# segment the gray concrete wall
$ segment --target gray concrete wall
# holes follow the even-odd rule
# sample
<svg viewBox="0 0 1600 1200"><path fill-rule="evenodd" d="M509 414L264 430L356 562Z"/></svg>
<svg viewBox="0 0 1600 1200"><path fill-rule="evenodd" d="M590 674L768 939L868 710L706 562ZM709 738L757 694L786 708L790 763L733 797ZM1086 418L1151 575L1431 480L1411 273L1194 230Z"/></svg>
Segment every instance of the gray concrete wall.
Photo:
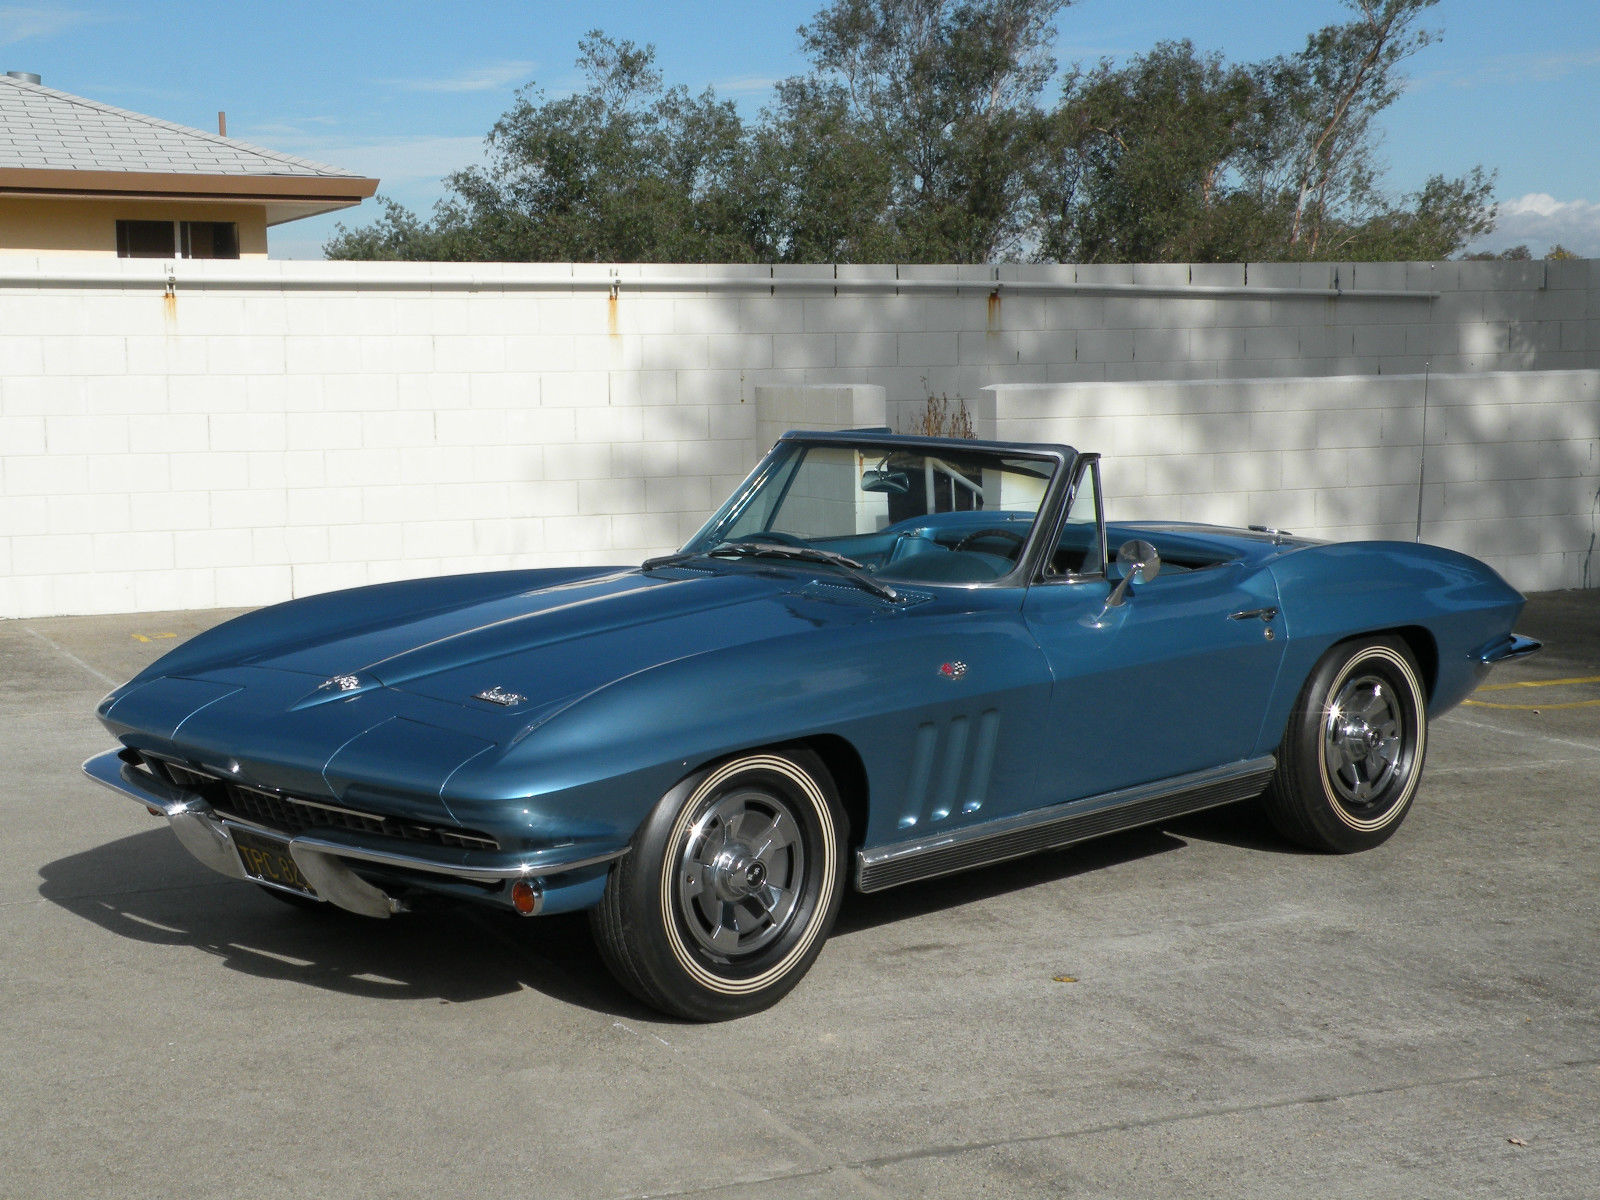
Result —
<svg viewBox="0 0 1600 1200"><path fill-rule="evenodd" d="M878 388L889 421L909 425L929 395L949 396L991 421L989 385L1401 375L1582 370L1600 368L1600 269L1592 262L1185 267L745 267L89 261L0 256L0 616L127 611L260 603L368 581L441 572L566 562L628 561L676 545L746 471L777 426L808 423L757 401L821 385ZM1375 452L1390 453L1382 429L1356 426ZM1490 441L1511 436L1492 421L1471 434ZM843 403L858 424L859 389Z"/></svg>

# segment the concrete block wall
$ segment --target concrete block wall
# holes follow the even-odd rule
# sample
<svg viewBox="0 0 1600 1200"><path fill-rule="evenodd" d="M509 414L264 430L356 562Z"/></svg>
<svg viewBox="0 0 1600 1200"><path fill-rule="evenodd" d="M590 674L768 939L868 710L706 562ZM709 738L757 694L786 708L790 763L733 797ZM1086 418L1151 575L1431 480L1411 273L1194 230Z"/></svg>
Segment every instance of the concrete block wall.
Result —
<svg viewBox="0 0 1600 1200"><path fill-rule="evenodd" d="M758 446L769 447L785 432L791 430L829 430L882 427L887 423L885 388L874 385L758 385L755 389Z"/></svg>
<svg viewBox="0 0 1600 1200"><path fill-rule="evenodd" d="M1449 373L1600 368L1600 281L1595 263L1100 267L794 267L164 262L0 256L0 616L247 605L387 578L518 565L629 561L676 546L747 472L777 429L806 423L829 405L841 424L912 423L930 394L966 402L984 432L999 421L988 385L1404 374L1431 362L1435 387ZM1383 424L1347 434L1389 453ZM1461 489L1428 497L1453 507Z"/></svg>
<svg viewBox="0 0 1600 1200"><path fill-rule="evenodd" d="M1107 515L1113 519L1172 518L1235 525L1262 524L1330 540L1415 538L1420 491L1421 539L1483 558L1524 591L1600 585L1600 370L1432 375L1054 385L1001 385L993 388L996 436L1062 442L1102 453Z"/></svg>

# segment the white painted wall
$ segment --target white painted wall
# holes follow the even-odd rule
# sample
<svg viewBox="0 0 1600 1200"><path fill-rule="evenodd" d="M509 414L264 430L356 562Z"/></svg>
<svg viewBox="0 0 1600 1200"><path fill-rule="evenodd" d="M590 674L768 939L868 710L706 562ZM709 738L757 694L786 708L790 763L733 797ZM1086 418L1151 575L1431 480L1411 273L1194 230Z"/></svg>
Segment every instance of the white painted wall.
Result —
<svg viewBox="0 0 1600 1200"><path fill-rule="evenodd" d="M1171 518L1235 525L1261 524L1330 540L1415 538L1421 489L1421 539L1483 558L1524 591L1600 585L1600 370L1149 383L997 386L993 390L994 436L1060 442L1102 452L1107 515L1112 519Z"/></svg>
<svg viewBox="0 0 1600 1200"><path fill-rule="evenodd" d="M394 577L519 565L631 561L678 544L749 468L777 428L812 423L827 408L845 424L907 423L929 393L961 398L1009 434L1045 437L987 385L1409 374L1431 361L1435 396L1447 374L1600 369L1600 269L1593 262L1190 267L619 267L584 265L96 262L0 256L0 616L246 605ZM1297 405L1223 412L1194 452L1236 471L1288 471L1308 453ZM1550 391L1530 383L1542 400L1462 405L1464 439L1523 444L1509 410L1564 424L1542 442L1575 448L1593 436L1594 402L1549 404ZM1402 488L1411 432L1369 405L1370 382L1344 381L1359 421L1339 414L1336 391L1316 430L1384 457L1386 486ZM1572 508L1565 494L1541 500L1526 486L1487 502L1441 472L1424 533L1443 540L1496 502ZM1503 550L1523 586L1580 586L1583 528L1562 522L1559 548ZM1158 493L1187 503L1215 487L1219 468L1196 459ZM1302 496L1275 520L1339 515ZM1570 457L1523 462L1521 480L1547 460L1585 480L1576 448ZM1079 439L1115 455L1126 436L1113 421L1108 442ZM1332 489L1359 479L1351 452ZM1186 393L1204 405L1227 388Z"/></svg>

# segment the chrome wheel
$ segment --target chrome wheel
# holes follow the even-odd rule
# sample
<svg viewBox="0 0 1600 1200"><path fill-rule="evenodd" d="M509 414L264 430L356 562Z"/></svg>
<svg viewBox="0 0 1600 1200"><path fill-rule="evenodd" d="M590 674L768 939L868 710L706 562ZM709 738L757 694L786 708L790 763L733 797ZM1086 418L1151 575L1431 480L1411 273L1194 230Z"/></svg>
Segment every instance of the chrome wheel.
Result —
<svg viewBox="0 0 1600 1200"><path fill-rule="evenodd" d="M1380 800L1401 769L1405 719L1400 702L1390 684L1375 675L1367 674L1348 679L1327 708L1323 736L1323 754L1328 780L1337 801L1354 812L1365 814Z"/></svg>
<svg viewBox="0 0 1600 1200"><path fill-rule="evenodd" d="M770 1005L795 985L818 954L836 916L842 896L849 822L830 773L815 751L793 746L753 751L708 766L684 778L662 798L634 836L630 852L611 871L602 900L590 913L599 952L620 981L644 1001L673 1014L704 1021L742 1016Z"/></svg>
<svg viewBox="0 0 1600 1200"><path fill-rule="evenodd" d="M1406 643L1393 635L1374 635L1339 644L1328 651L1313 669L1292 712L1278 751L1278 768L1265 798L1267 813L1282 834L1305 847L1346 853L1373 847L1389 837L1404 818L1420 782L1427 741L1427 691L1414 654Z"/></svg>
<svg viewBox="0 0 1600 1200"><path fill-rule="evenodd" d="M743 789L722 795L695 821L683 846L676 875L677 904L688 933L701 948L727 961L762 950L784 932L795 912L805 877L806 857L798 819L785 800L765 790Z"/></svg>

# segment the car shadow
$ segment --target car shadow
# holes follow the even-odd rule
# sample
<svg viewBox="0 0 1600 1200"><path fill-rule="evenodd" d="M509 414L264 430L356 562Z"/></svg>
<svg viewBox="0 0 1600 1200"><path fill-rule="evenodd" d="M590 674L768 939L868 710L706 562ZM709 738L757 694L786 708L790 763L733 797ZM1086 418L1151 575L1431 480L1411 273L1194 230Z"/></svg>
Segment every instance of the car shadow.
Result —
<svg viewBox="0 0 1600 1200"><path fill-rule="evenodd" d="M185 946L218 959L227 969L266 979L292 981L354 996L415 1002L466 1003L529 988L563 1002L618 1016L657 1020L661 1015L633 1000L610 976L592 943L583 914L559 914L532 920L466 905L415 912L391 921L349 915L331 907L310 909L284 904L255 886L217 876L193 861L164 827L56 860L40 868L40 897L123 938L169 946Z"/></svg>
<svg viewBox="0 0 1600 1200"><path fill-rule="evenodd" d="M658 1022L671 1019L637 1001L615 982L594 947L584 914L560 914L528 920L465 904L418 911L396 920L372 920L327 907L310 910L285 904L257 888L215 875L192 860L164 826L56 860L40 868L40 897L122 938L200 951L240 974L299 983L353 996L420 1003L467 1003L529 988L558 1001L621 1017ZM1180 849L1191 839L1222 842L1256 850L1296 852L1247 812L1223 809L1050 852L872 894L847 893L832 936L841 937Z"/></svg>
<svg viewBox="0 0 1600 1200"><path fill-rule="evenodd" d="M1116 865L1184 848L1187 843L1158 826L1117 834L1047 852L869 894L848 892L832 935L836 938L905 919L914 918L1097 871Z"/></svg>
<svg viewBox="0 0 1600 1200"><path fill-rule="evenodd" d="M1312 855L1316 853L1290 842L1275 831L1259 800L1248 800L1242 802L1189 815L1167 823L1164 827L1178 835L1195 840L1229 845L1248 850L1296 856Z"/></svg>

